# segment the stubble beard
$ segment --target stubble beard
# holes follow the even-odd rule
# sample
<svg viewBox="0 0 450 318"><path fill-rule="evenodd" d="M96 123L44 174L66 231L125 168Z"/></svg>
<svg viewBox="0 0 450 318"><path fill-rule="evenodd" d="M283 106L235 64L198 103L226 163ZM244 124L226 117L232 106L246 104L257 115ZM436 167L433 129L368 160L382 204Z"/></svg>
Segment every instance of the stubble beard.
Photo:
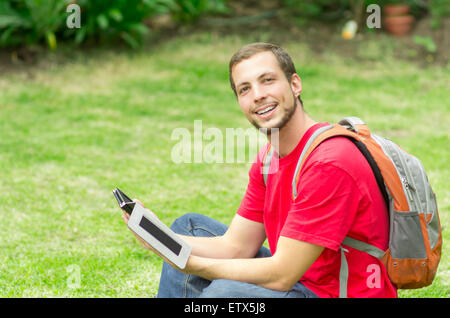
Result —
<svg viewBox="0 0 450 318"><path fill-rule="evenodd" d="M275 133L280 131L289 121L292 117L296 110L297 106L297 100L295 97L294 93L292 91L293 99L293 104L291 107L287 108L281 119L280 119L278 123L271 127L263 127L258 124L256 120L251 119L249 120L252 125L260 131L264 133L269 137L270 137L273 131Z"/></svg>

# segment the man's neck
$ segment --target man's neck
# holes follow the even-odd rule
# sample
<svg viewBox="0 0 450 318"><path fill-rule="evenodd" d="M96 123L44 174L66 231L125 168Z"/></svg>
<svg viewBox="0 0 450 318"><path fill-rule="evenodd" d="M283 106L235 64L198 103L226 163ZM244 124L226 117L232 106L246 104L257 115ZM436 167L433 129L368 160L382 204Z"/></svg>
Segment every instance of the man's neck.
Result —
<svg viewBox="0 0 450 318"><path fill-rule="evenodd" d="M284 157L290 153L298 144L307 130L317 123L308 116L301 107L298 107L288 123L280 129L277 133L273 133L270 137L268 135L269 140L274 148L274 150L278 153L280 158Z"/></svg>

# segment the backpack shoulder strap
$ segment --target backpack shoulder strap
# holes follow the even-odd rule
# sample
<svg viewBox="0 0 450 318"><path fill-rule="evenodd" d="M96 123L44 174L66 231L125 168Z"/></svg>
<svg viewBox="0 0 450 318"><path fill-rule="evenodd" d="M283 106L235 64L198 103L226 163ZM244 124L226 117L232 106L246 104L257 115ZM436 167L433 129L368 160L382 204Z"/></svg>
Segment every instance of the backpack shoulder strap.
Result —
<svg viewBox="0 0 450 318"><path fill-rule="evenodd" d="M298 194L297 191L297 185L299 180L301 169L304 163L308 157L311 152L320 144L327 139L338 136L345 136L350 137L357 138L355 133L347 129L339 124L335 124L331 125L328 125L320 128L314 132L305 145L296 166L292 183L293 199L296 199Z"/></svg>
<svg viewBox="0 0 450 318"><path fill-rule="evenodd" d="M338 124L346 128L347 129L352 131L360 135L368 137L370 136L370 132L367 126L364 121L357 117L346 117L341 120L340 120Z"/></svg>
<svg viewBox="0 0 450 318"><path fill-rule="evenodd" d="M296 177L293 181L293 189L294 191L293 198L297 198L297 193L296 186L301 168L309 153L323 141L328 138L340 135L354 136L357 135L351 132L360 133L367 129L367 134L370 135L364 122L360 119L356 117L345 117L340 121L338 125L330 125L322 127L315 131L306 144L301 155L294 174ZM261 168L265 185L267 185L267 180L271 161L273 154L273 148L270 143L269 143L263 159ZM329 135L318 138L322 133L336 127L337 127L339 131L334 130L328 133ZM341 129L346 128L348 129Z"/></svg>
<svg viewBox="0 0 450 318"><path fill-rule="evenodd" d="M323 141L329 138L337 136L355 136L356 134L340 125L336 124L332 125L328 125L320 128L316 130L305 145L298 161L296 169L294 175L296 176L293 181L293 190L294 192L293 197L296 198L297 196L296 184L297 184L301 168L304 162L310 153ZM268 146L264 156L262 160L262 172L265 185L267 185L267 180L269 172L270 163L273 156L273 148L271 144L268 144ZM322 133L327 132L327 135Z"/></svg>
<svg viewBox="0 0 450 318"><path fill-rule="evenodd" d="M356 146L366 159L372 170L379 188L382 194L388 209L390 204L389 200L389 196L386 189L382 173L377 164L385 164L386 160L379 162L374 158L363 141L372 141L372 145L376 142L371 139L371 134L369 129L365 123L360 119L356 117L345 117L337 124L325 126L315 132L310 138L304 148L297 164L292 183L292 188L293 192L292 196L295 201L297 194L297 185L299 181L300 172L303 165L310 153L323 141L333 137L341 136L346 137ZM381 150L381 147L377 146L378 150Z"/></svg>
<svg viewBox="0 0 450 318"><path fill-rule="evenodd" d="M262 160L262 168L261 166L264 182L264 184L267 185L267 179L268 177L271 160L273 156L273 148L271 144L269 143L266 151L264 156Z"/></svg>
<svg viewBox="0 0 450 318"><path fill-rule="evenodd" d="M371 244L363 242L364 241L357 240L347 236L347 238L346 236L341 244L346 245L358 250L366 253L372 256L381 260L385 253L383 250Z"/></svg>

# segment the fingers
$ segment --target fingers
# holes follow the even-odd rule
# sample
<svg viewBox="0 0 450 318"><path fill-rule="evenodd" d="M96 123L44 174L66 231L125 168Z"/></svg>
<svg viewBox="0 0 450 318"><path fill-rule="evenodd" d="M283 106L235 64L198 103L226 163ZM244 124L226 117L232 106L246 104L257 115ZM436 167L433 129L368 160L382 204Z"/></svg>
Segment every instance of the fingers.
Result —
<svg viewBox="0 0 450 318"><path fill-rule="evenodd" d="M122 210L123 214L122 216L126 218L128 220L130 218L130 214L128 214L128 212L124 210Z"/></svg>
<svg viewBox="0 0 450 318"><path fill-rule="evenodd" d="M167 259L160 253L155 249L148 243L132 230L133 231L131 231L140 244L145 248L155 253L161 257L164 261L168 263L173 267L178 269L178 267ZM123 212L122 218L127 225L130 217L130 215L124 211ZM137 200L132 200L134 201L140 204L141 203ZM153 212L149 210L149 212L156 216Z"/></svg>
<svg viewBox="0 0 450 318"><path fill-rule="evenodd" d="M154 251L154 248L138 235L134 232L132 231L133 234L143 247L158 254L159 255L155 249Z"/></svg>
<svg viewBox="0 0 450 318"><path fill-rule="evenodd" d="M137 202L139 204L143 207L145 207L143 203L137 199L133 199L133 202Z"/></svg>
<svg viewBox="0 0 450 318"><path fill-rule="evenodd" d="M137 199L133 199L133 202L135 202L139 204L143 207L145 208L144 204L140 201ZM157 218L156 214L149 209L146 208L146 210L148 210L153 216Z"/></svg>

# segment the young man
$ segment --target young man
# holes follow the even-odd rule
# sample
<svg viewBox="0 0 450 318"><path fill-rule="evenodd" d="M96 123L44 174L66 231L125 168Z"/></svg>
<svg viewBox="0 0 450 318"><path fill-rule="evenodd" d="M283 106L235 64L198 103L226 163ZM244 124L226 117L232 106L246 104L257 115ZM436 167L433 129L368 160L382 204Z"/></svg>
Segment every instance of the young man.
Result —
<svg viewBox="0 0 450 318"><path fill-rule="evenodd" d="M347 236L372 244L385 251L388 243L388 215L383 199L371 170L366 160L352 142L343 137L332 138L324 142L310 154L301 171L296 200L292 200L292 181L298 158L309 137L327 123L317 123L305 113L300 96L302 89L301 81L288 54L278 46L265 43L255 43L243 47L232 57L229 67L231 85L240 106L247 119L256 127L266 129L269 140L275 140L273 158L266 184L261 171L263 154L267 151L267 146L262 148L249 172L249 184L241 204L229 227L200 214L187 214L174 222L171 228L194 248L185 269L181 271L164 262L158 297L338 297L341 258L344 251L348 264L347 297L397 297L396 289L390 282L383 264L377 259L365 253L342 245L343 239ZM267 237L270 251L261 246ZM140 239L145 248L153 249Z"/></svg>

